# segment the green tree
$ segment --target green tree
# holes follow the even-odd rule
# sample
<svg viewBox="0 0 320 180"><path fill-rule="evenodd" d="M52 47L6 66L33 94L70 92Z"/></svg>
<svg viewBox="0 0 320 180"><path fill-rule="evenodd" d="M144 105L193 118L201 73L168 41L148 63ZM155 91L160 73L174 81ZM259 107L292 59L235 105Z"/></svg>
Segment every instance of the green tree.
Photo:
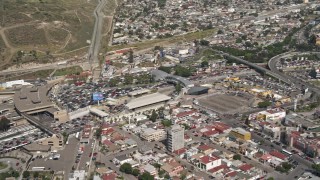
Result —
<svg viewBox="0 0 320 180"><path fill-rule="evenodd" d="M34 178L38 178L39 176L39 172L34 172L33 175Z"/></svg>
<svg viewBox="0 0 320 180"><path fill-rule="evenodd" d="M151 116L150 115L150 120L153 122L155 122L158 116L158 115L155 110L153 110Z"/></svg>
<svg viewBox="0 0 320 180"><path fill-rule="evenodd" d="M218 34L223 34L224 33L222 29L219 29L217 33Z"/></svg>
<svg viewBox="0 0 320 180"><path fill-rule="evenodd" d="M182 88L181 84L179 83L178 82L175 86L175 91L179 93L181 92Z"/></svg>
<svg viewBox="0 0 320 180"><path fill-rule="evenodd" d="M205 46L209 46L210 42L206 40L200 40L200 45Z"/></svg>
<svg viewBox="0 0 320 180"><path fill-rule="evenodd" d="M170 127L172 124L171 120L162 120L161 122L164 127Z"/></svg>
<svg viewBox="0 0 320 180"><path fill-rule="evenodd" d="M188 68L180 66L176 66L175 69L175 75L181 76L184 77L188 77L192 75L192 70Z"/></svg>
<svg viewBox="0 0 320 180"><path fill-rule="evenodd" d="M242 39L241 38L237 38L236 41L236 43L242 43Z"/></svg>
<svg viewBox="0 0 320 180"><path fill-rule="evenodd" d="M154 180L154 176L153 176L148 172L144 172L141 176L140 174L139 180Z"/></svg>
<svg viewBox="0 0 320 180"><path fill-rule="evenodd" d="M173 68L161 66L157 69L163 71L169 74L171 73L171 69Z"/></svg>
<svg viewBox="0 0 320 180"><path fill-rule="evenodd" d="M258 105L259 108L265 108L271 105L272 103L269 101L262 101L264 102L259 102Z"/></svg>
<svg viewBox="0 0 320 180"><path fill-rule="evenodd" d="M131 164L127 163L125 163L120 166L120 171L125 173L128 174L132 174L133 169L132 168Z"/></svg>
<svg viewBox="0 0 320 180"><path fill-rule="evenodd" d="M133 63L134 59L133 52L133 50L130 50L129 53L129 61L128 59L129 63Z"/></svg>
<svg viewBox="0 0 320 180"><path fill-rule="evenodd" d="M208 67L209 65L208 61L202 61L201 63L201 67Z"/></svg>
<svg viewBox="0 0 320 180"><path fill-rule="evenodd" d="M313 77L311 78L316 78L317 74L316 69L313 67L309 74L309 76Z"/></svg>
<svg viewBox="0 0 320 180"><path fill-rule="evenodd" d="M153 163L155 164L151 164L159 171L161 167L161 164L157 163Z"/></svg>
<svg viewBox="0 0 320 180"><path fill-rule="evenodd" d="M139 169L135 169L137 168L133 169L132 174L132 175L137 177L141 174L140 173Z"/></svg>
<svg viewBox="0 0 320 180"><path fill-rule="evenodd" d="M236 160L241 160L241 155L237 154L233 156L233 159Z"/></svg>
<svg viewBox="0 0 320 180"><path fill-rule="evenodd" d="M96 139L100 139L101 137L102 132L102 128L100 127L96 130L95 135Z"/></svg>
<svg viewBox="0 0 320 180"><path fill-rule="evenodd" d="M29 178L30 176L30 172L28 171L24 171L23 174L23 178Z"/></svg>
<svg viewBox="0 0 320 180"><path fill-rule="evenodd" d="M9 129L10 125L10 120L9 120L4 116L2 116L0 120L0 131L7 131Z"/></svg>
<svg viewBox="0 0 320 180"><path fill-rule="evenodd" d="M312 35L311 35L309 39L309 43L313 45L316 44L316 40L317 40L316 36L314 34Z"/></svg>
<svg viewBox="0 0 320 180"><path fill-rule="evenodd" d="M167 174L163 177L166 179L170 179L170 176L171 175Z"/></svg>

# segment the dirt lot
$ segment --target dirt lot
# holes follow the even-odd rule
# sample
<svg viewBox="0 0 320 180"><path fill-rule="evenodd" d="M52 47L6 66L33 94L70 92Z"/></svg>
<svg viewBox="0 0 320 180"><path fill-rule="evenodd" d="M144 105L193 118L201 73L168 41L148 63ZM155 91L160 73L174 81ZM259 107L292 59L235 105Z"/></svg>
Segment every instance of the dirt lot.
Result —
<svg viewBox="0 0 320 180"><path fill-rule="evenodd" d="M18 50L26 52L33 51L37 51L37 54L44 54L46 53L56 57L62 56L66 53L80 49L88 46L87 40L91 39L92 32L95 19L94 20L93 11L98 1L92 0L23 0L17 1L5 0L1 0L0 7L0 41L6 40L9 43L5 47L10 50L10 54L6 54L3 61L0 66L9 65L15 65L18 61L12 61L16 58ZM23 57L18 57L22 59L18 62L23 64ZM39 59L41 57L37 57L35 60Z"/></svg>
<svg viewBox="0 0 320 180"><path fill-rule="evenodd" d="M252 98L245 97L237 95L237 96L229 94L214 94L216 95L211 95L203 97L199 99L198 100L199 104L208 108L213 111L217 112L221 114L231 114L244 111L250 109L249 105L251 100L252 102Z"/></svg>

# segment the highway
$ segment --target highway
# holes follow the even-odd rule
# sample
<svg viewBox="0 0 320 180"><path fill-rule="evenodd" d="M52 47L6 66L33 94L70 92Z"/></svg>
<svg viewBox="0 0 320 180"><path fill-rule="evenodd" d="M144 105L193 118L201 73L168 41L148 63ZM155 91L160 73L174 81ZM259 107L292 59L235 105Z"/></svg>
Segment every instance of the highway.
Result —
<svg viewBox="0 0 320 180"><path fill-rule="evenodd" d="M267 75L269 75L275 78L276 78L281 81L288 84L291 84L291 80L286 77L284 77L280 75L275 72L273 72L267 69L250 62L240 58L227 53L225 53L221 51L213 50L218 53L219 53L224 56L227 57L231 58L241 63L246 65L259 71Z"/></svg>
<svg viewBox="0 0 320 180"><path fill-rule="evenodd" d="M311 91L317 94L318 95L320 95L319 91L320 89L320 88L313 85L305 81L300 80L290 76L288 76L281 72L277 69L277 64L280 60L282 58L290 56L308 54L320 54L320 52L287 52L282 54L281 54L274 57L269 60L268 65L268 66L273 73L277 74L282 77L289 80L290 82L294 84L298 87L303 85Z"/></svg>
<svg viewBox="0 0 320 180"><path fill-rule="evenodd" d="M99 0L99 4L97 6L94 11L95 21L94 29L93 31L91 43L88 54L88 58L91 68L92 69L94 65L99 63L98 58L98 54L101 43L100 44L102 35L103 20L104 16L103 9L107 3L107 0Z"/></svg>

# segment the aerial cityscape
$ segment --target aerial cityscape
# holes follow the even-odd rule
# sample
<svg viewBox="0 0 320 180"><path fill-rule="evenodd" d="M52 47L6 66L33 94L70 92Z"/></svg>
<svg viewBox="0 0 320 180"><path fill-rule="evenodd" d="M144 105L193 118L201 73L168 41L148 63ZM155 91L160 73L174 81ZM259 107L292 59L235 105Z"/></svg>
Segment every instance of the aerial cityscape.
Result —
<svg viewBox="0 0 320 180"><path fill-rule="evenodd" d="M320 0L97 0L0 0L0 180L211 180L320 180Z"/></svg>

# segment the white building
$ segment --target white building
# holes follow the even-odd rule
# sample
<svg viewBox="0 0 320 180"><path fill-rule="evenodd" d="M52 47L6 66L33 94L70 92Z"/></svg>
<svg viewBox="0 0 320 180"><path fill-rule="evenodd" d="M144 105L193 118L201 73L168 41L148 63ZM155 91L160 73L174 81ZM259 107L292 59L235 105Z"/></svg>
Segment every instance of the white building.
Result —
<svg viewBox="0 0 320 180"><path fill-rule="evenodd" d="M15 85L33 85L30 83L26 82L23 80L16 80L14 81L9 81L1 84L2 87L7 88L11 88Z"/></svg>
<svg viewBox="0 0 320 180"><path fill-rule="evenodd" d="M182 149L184 146L184 128L177 124L176 124L172 126L170 130L168 130L167 137L168 149L170 152L174 152L176 150Z"/></svg>
<svg viewBox="0 0 320 180"><path fill-rule="evenodd" d="M165 138L165 131L162 129L160 129L156 130L151 128L147 128L142 130L141 129L140 137L150 142L153 141L157 141L161 140Z"/></svg>
<svg viewBox="0 0 320 180"><path fill-rule="evenodd" d="M75 170L74 172L69 175L69 180L85 180L86 173L85 170Z"/></svg>
<svg viewBox="0 0 320 180"><path fill-rule="evenodd" d="M286 115L286 111L284 109L278 108L272 108L274 109L270 109L256 113L250 114L249 116L249 120L265 120L265 121L273 123L282 121L284 119Z"/></svg>
<svg viewBox="0 0 320 180"><path fill-rule="evenodd" d="M209 170L221 165L221 159L218 157L212 154L210 155L204 156L199 159L199 162L198 167L202 170L208 171Z"/></svg>

